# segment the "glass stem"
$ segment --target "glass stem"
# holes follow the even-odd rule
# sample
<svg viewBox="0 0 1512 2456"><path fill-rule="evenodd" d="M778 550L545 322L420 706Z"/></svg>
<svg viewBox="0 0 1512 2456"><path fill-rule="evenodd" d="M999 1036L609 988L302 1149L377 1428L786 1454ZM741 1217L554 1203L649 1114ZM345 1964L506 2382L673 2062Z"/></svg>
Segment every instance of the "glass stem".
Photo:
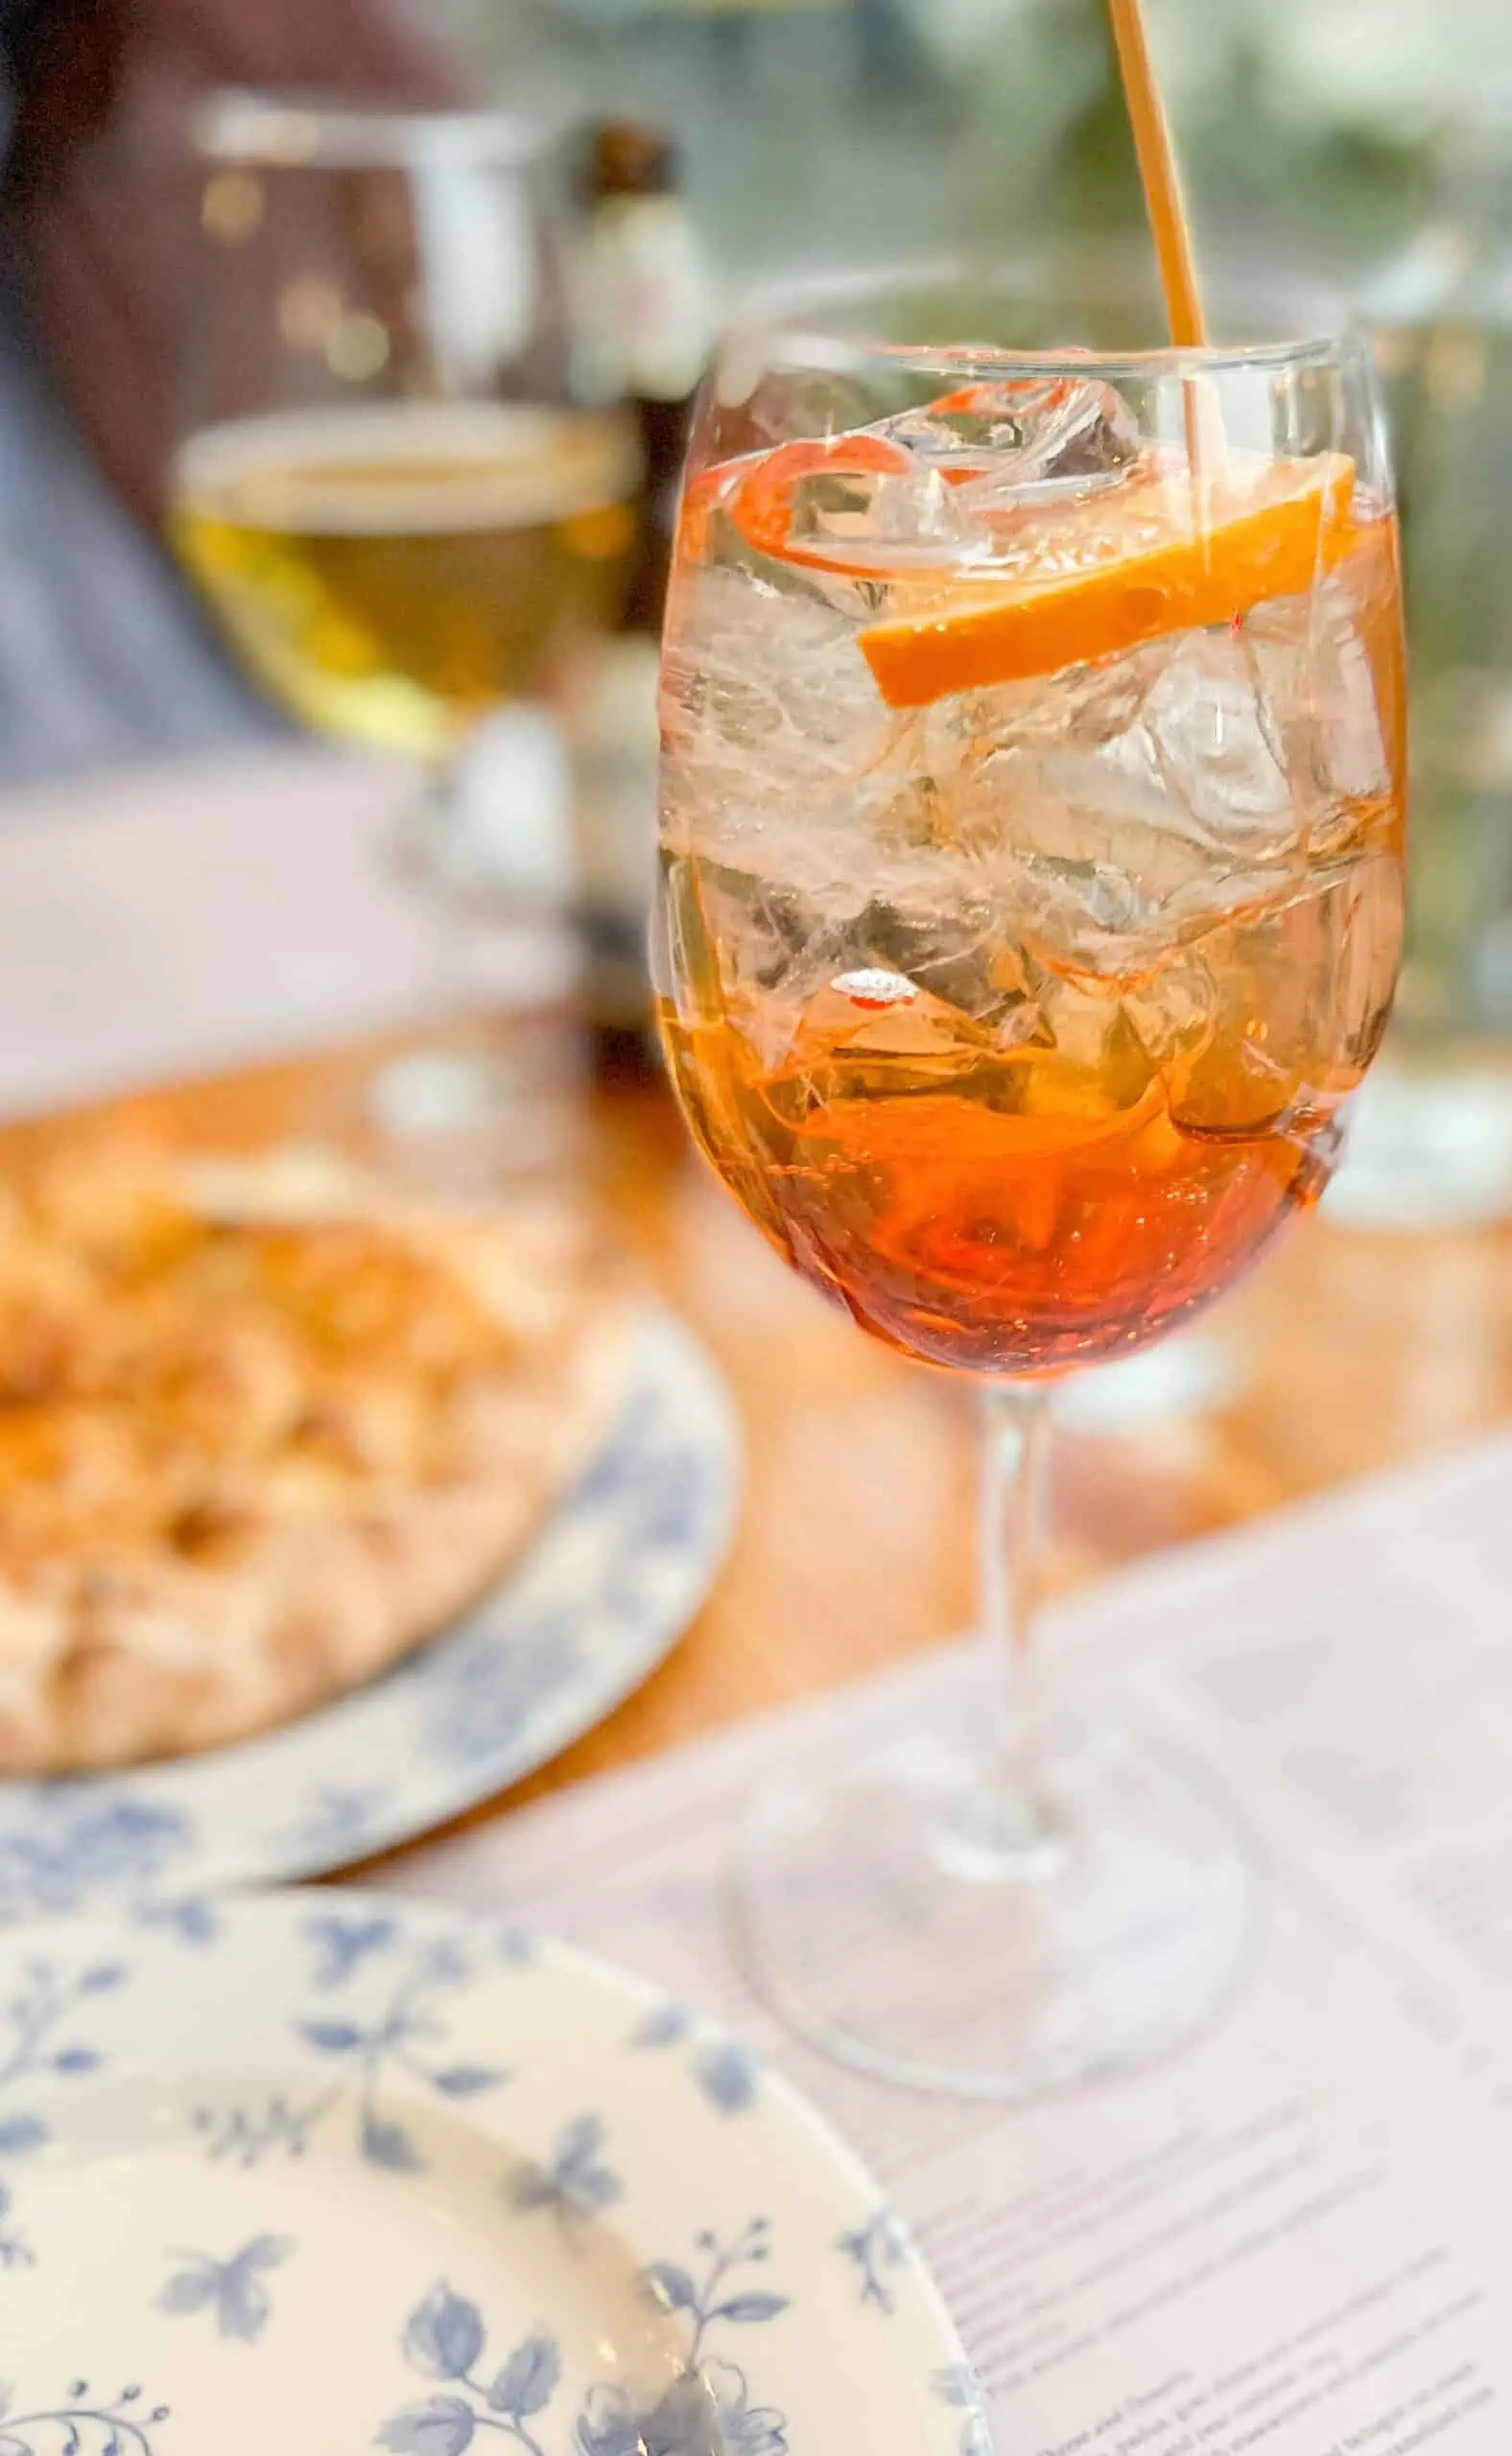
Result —
<svg viewBox="0 0 1512 2456"><path fill-rule="evenodd" d="M1050 1815L1038 1785L1031 1643L1037 1591L1037 1528L1042 1469L1048 1429L1048 1394L1041 1385L987 1382L981 1388L980 1626L995 1659L995 1798L991 1812L997 1846L1013 1860L1039 1856L1051 1840Z"/></svg>
<svg viewBox="0 0 1512 2456"><path fill-rule="evenodd" d="M459 911L457 873L464 853L459 835L456 762L445 755L428 759L417 771L414 789L400 818L396 848L400 866L420 900L429 924L426 973L427 1003L437 1016L451 1018L462 1004L461 982L464 967L461 956L462 925Z"/></svg>

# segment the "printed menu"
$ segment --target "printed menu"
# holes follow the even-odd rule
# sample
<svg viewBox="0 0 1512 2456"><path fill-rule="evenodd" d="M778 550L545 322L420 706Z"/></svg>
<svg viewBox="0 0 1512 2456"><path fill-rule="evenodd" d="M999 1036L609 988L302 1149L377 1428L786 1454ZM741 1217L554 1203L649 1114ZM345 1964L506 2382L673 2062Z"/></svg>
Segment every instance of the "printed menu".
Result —
<svg viewBox="0 0 1512 2456"><path fill-rule="evenodd" d="M1223 1786L1253 1845L1259 1877L1252 1947L1228 2006L1184 2049L1128 2078L1020 2106L970 2105L900 2090L846 2071L787 2036L744 1974L729 1916L727 1873L742 1794L764 1775L960 1712L982 1669L966 1646L592 1784L402 1862L383 1879L400 1889L509 1909L611 1955L729 2020L802 2086L865 2157L934 2270L983 2384L999 2456L1499 2456L1512 2444L1512 1439L1499 1439L1152 1562L1061 1607L1044 1633L1066 1712L1125 1719Z"/></svg>

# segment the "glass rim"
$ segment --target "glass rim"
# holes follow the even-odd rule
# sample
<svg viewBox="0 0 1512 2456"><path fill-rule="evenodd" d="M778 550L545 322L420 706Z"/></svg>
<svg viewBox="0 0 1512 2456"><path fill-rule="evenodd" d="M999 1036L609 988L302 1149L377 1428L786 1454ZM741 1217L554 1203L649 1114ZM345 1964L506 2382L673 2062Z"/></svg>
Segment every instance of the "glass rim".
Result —
<svg viewBox="0 0 1512 2456"><path fill-rule="evenodd" d="M366 105L296 91L227 87L206 98L191 121L192 145L200 158L220 164L268 168L377 169L427 165L451 168L524 166L540 159L552 150L552 132L518 114L489 108L411 109L388 102Z"/></svg>
<svg viewBox="0 0 1512 2456"><path fill-rule="evenodd" d="M785 366L839 373L864 362L891 364L934 376L1038 376L1074 367L1088 375L1222 373L1249 369L1269 373L1332 363L1369 344L1363 318L1343 299L1313 297L1326 319L1305 334L1247 342L1099 350L1070 343L1045 347L1009 347L989 342L934 344L895 341L859 326L848 329L839 319L870 300L901 302L934 292L973 289L986 298L1026 301L1036 289L1051 306L1065 267L1023 259L985 272L966 260L946 258L850 275L834 273L750 293L721 335L718 357L761 343ZM1230 269L1227 285L1262 293L1265 284ZM1102 260L1107 304L1120 303L1115 274ZM1221 272L1212 286L1221 295L1226 284Z"/></svg>

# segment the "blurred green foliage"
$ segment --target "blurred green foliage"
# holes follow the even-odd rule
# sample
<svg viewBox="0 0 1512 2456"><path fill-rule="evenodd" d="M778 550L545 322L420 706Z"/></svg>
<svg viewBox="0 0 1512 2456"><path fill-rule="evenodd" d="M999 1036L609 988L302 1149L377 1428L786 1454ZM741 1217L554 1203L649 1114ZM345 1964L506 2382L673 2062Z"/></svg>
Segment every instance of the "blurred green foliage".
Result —
<svg viewBox="0 0 1512 2456"><path fill-rule="evenodd" d="M1436 174L1432 127L1405 130L1358 107L1345 113L1300 114L1264 35L1263 14L1215 0L1171 102L1185 180L1199 233L1215 248L1230 245L1338 275L1406 245L1429 207ZM984 247L1010 230L1053 243L1126 231L1143 224L1137 171L1102 0L1033 0L1002 22L973 65L967 99L972 167L965 218L969 238Z"/></svg>

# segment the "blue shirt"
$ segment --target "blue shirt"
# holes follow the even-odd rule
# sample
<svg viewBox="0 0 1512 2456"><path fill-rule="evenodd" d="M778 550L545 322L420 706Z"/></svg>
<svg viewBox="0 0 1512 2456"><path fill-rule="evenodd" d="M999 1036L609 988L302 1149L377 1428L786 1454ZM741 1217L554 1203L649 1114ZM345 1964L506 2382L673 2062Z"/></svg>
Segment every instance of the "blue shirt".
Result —
<svg viewBox="0 0 1512 2456"><path fill-rule="evenodd" d="M0 279L0 785L57 776L86 768L133 763L243 742L282 729L263 702L238 677L201 622L168 556L119 504L81 440L36 350L17 284ZM0 149L10 137L29 48L53 0L0 0ZM0 261L10 253L0 228Z"/></svg>

